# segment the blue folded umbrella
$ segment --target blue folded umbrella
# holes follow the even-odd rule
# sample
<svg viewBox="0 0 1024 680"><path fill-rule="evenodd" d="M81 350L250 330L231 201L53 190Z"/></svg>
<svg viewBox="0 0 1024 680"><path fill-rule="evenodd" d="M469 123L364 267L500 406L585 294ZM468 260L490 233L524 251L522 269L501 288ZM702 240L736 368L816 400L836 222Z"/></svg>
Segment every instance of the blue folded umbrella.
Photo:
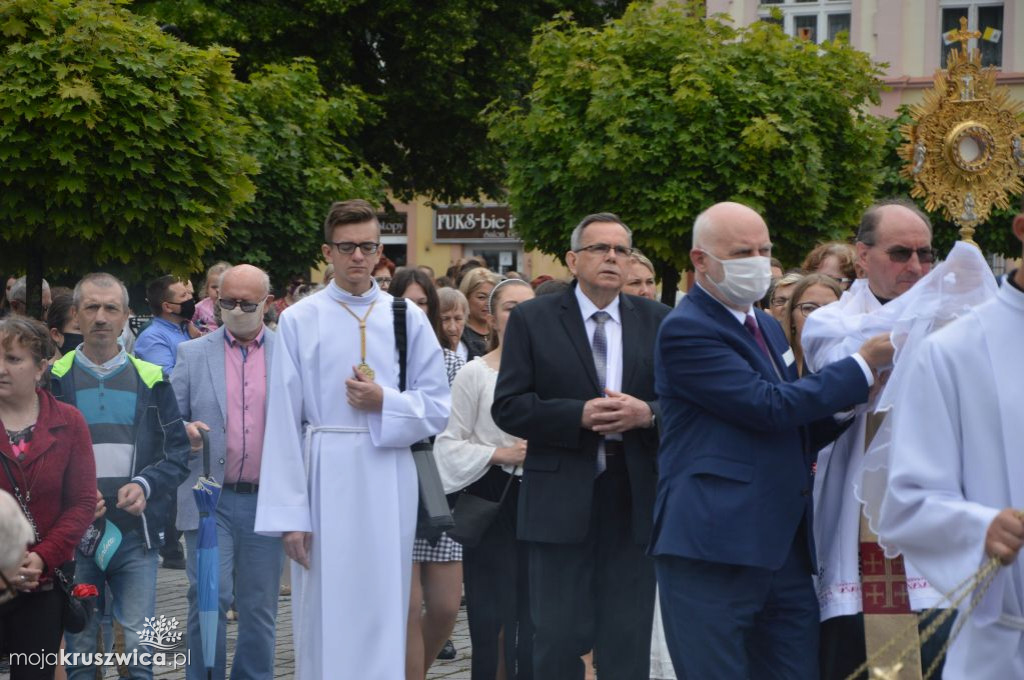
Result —
<svg viewBox="0 0 1024 680"><path fill-rule="evenodd" d="M216 512L222 488L209 474L209 451L208 438L203 431L204 476L200 477L193 487L193 493L199 512L198 538L197 543L197 589L200 633L204 664L211 678L216 655L219 608L219 563Z"/></svg>

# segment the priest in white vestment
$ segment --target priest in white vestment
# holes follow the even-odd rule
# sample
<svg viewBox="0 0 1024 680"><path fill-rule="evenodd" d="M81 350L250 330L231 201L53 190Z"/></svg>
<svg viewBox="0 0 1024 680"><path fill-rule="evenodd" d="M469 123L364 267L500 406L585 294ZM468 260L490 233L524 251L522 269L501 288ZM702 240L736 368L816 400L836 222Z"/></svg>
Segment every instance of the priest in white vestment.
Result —
<svg viewBox="0 0 1024 680"><path fill-rule="evenodd" d="M324 254L335 267L335 278L325 289L290 306L280 318L277 347L269 376L267 420L255 530L265 534L282 534L287 555L292 558L292 596L296 678L303 680L396 680L404 677L405 641L418 496L417 477L409 446L444 429L450 410L450 394L441 349L425 315L416 305L406 305L407 345L406 391L398 392L399 371L391 296L381 290L370 276L380 253L379 227L373 207L363 200L334 203L326 219Z"/></svg>
<svg viewBox="0 0 1024 680"><path fill-rule="evenodd" d="M867 339L881 333L891 333L907 302L904 296L930 272L934 258L931 225L914 205L897 199L870 206L863 216L857 238L858 259L865 273L839 301L816 310L807 318L801 340L809 370L815 372L854 353ZM857 406L853 423L839 438L819 453L814 480L814 533L818 562L815 584L821 610L822 677L846 677L865 659L864 600L861 578L861 503L854 490L860 480L864 462L868 416L874 409L874 395L871 403ZM906 579L910 611L920 611L936 605L940 597L908 563Z"/></svg>
<svg viewBox="0 0 1024 680"><path fill-rule="evenodd" d="M925 339L906 376L905 398L894 406L892 416L892 447L898 453L890 460L888 490L882 503L878 534L887 550L903 552L940 591L950 592L994 555L1009 564L999 570L992 585L951 645L943 676L948 679L999 680L1024 677L1024 575L1018 555L1024 535L1024 526L1018 513L1024 502L1024 270L1018 270L1003 283L995 298ZM1013 224L1015 235L1024 242L1024 215L1018 215Z"/></svg>

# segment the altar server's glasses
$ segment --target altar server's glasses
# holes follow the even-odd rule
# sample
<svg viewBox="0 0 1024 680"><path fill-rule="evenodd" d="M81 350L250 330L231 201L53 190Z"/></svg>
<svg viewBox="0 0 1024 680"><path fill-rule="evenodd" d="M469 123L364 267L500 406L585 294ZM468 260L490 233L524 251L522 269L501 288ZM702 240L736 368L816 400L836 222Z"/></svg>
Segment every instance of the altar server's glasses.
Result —
<svg viewBox="0 0 1024 680"><path fill-rule="evenodd" d="M330 244L337 248L341 254L351 255L355 250L358 247L364 255L372 255L377 253L382 244L375 242L363 242L359 243L351 242L330 242Z"/></svg>
<svg viewBox="0 0 1024 680"><path fill-rule="evenodd" d="M934 262L935 258L935 252L932 248L928 247L913 249L901 246L897 246L888 249L886 252L891 262L896 263L907 263L915 252L920 263L925 264Z"/></svg>

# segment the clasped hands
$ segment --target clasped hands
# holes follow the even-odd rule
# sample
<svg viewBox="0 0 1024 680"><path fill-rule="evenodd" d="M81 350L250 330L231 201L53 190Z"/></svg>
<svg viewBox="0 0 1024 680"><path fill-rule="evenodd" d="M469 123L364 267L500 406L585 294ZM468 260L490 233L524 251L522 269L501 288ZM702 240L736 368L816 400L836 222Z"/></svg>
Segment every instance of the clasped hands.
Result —
<svg viewBox="0 0 1024 680"><path fill-rule="evenodd" d="M353 366L353 377L345 380L347 403L355 408L366 411L377 412L383 411L383 388L371 379L361 373L357 368Z"/></svg>
<svg viewBox="0 0 1024 680"><path fill-rule="evenodd" d="M606 388L606 396L588 400L584 405L581 423L583 427L603 435L621 433L633 429L650 427L654 415L648 403L629 395Z"/></svg>

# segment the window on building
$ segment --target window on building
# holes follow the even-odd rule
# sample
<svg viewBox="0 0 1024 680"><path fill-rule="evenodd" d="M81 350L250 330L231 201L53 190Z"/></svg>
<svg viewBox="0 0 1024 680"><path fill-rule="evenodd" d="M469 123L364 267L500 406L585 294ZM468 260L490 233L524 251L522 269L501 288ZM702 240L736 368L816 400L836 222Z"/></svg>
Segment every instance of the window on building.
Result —
<svg viewBox="0 0 1024 680"><path fill-rule="evenodd" d="M760 0L760 15L762 20L780 23L786 34L819 44L826 40L834 40L842 32L849 34L851 26L852 0ZM770 13L775 8L781 9L783 17L781 23L771 18Z"/></svg>
<svg viewBox="0 0 1024 680"><path fill-rule="evenodd" d="M959 32L961 16L968 18L968 31L977 31L982 34L980 38L971 38L968 44L969 49L980 48L982 66L1002 67L1004 2L963 2L963 0L941 0L941 19L940 62L942 68L946 68L949 51L960 46L953 34Z"/></svg>

